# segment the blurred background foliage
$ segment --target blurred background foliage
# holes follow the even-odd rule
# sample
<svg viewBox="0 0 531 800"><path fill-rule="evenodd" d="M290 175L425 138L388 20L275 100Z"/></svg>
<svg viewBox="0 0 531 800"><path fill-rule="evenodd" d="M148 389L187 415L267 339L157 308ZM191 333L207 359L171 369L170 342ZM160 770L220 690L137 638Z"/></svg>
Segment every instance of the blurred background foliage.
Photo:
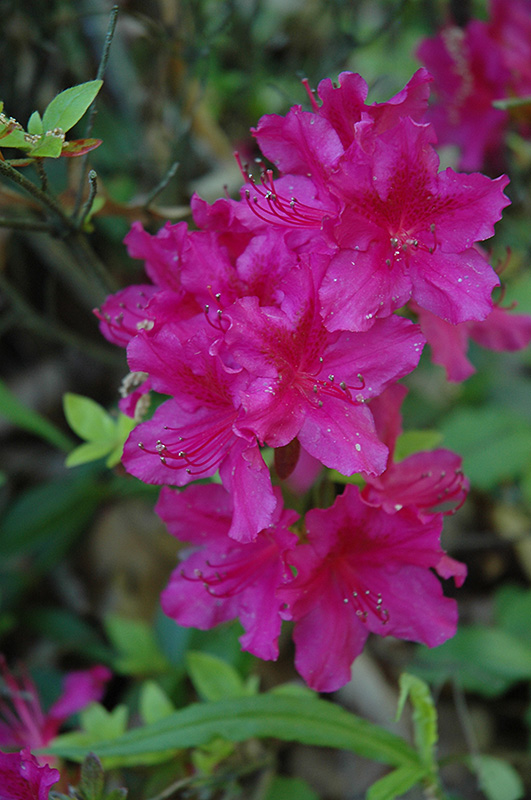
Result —
<svg viewBox="0 0 531 800"><path fill-rule="evenodd" d="M177 546L152 512L157 491L100 462L66 469L64 456L78 443L66 423L61 399L65 391L89 396L115 414L120 382L127 371L124 353L103 341L91 310L116 288L143 281L142 264L129 259L121 240L137 218L153 233L167 220L189 219L188 204L193 191L212 201L226 189L236 197L241 178L232 154L236 148L248 159L256 155L249 129L263 113L285 113L292 104L308 102L300 80L306 76L311 86L346 69L360 72L369 83L371 100L384 100L401 88L419 65L414 55L418 42L454 14L463 25L471 15L486 18L484 1L409 0L126 0L122 1L92 135L104 141L87 159L97 174L98 194L85 234L89 254L58 223L53 234L23 228L20 222L45 218L33 199L5 180L0 185L0 342L3 382L0 387L1 486L0 491L0 648L11 661L25 660L47 699L57 695L60 671L102 661L116 672L107 701L109 709L119 701L135 716L146 679L155 679L178 708L193 698L186 652L207 652L225 659L246 679L254 670L266 688L294 677L291 646L285 641L278 664L257 664L239 649L236 625L206 633L180 629L158 611L158 595L175 563ZM531 672L530 612L531 608L531 354L490 353L472 345L470 356L478 372L462 385L446 383L444 372L424 356L421 368L409 379L405 428L443 430L443 444L461 453L473 488L465 507L445 524L446 549L469 565L469 578L459 593L462 623L458 637L435 652L388 640L373 641L354 667L352 683L336 694L337 701L376 722L388 723L396 708L398 674L404 667L430 680L439 692L440 752L495 753L517 767L531 792L528 695ZM0 0L1 95L6 113L25 124L34 109L42 109L64 88L96 78L112 5L98 0ZM493 265L508 259L506 303L517 299L520 311L531 313L530 145L515 134L507 142L506 161L512 202L491 243ZM308 781L291 797L360 798L379 770L351 755L292 746L281 751L282 771ZM74 209L79 185L88 190L83 159L58 159L47 166L48 187L69 214ZM131 797L148 797L169 783L167 766L152 775L130 776ZM456 798L483 797L472 778L450 769L447 780ZM28 166L23 173L38 185L41 178ZM87 121L83 118L73 133L82 138ZM442 154L444 166L456 158L449 149Z"/></svg>

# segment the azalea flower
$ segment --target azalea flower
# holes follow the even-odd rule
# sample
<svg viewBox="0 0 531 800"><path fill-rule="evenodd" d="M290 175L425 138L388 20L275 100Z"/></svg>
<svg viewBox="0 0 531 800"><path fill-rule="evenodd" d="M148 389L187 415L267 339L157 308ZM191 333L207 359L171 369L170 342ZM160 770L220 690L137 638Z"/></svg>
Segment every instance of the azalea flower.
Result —
<svg viewBox="0 0 531 800"><path fill-rule="evenodd" d="M50 787L61 779L58 770L50 768L47 764L41 765L27 748L17 753L6 753L0 752L0 800L48 800Z"/></svg>
<svg viewBox="0 0 531 800"><path fill-rule="evenodd" d="M531 3L527 0L491 0L489 20L472 20L463 28L447 24L436 36L423 41L417 51L418 57L433 75L437 100L427 115L435 127L440 144L457 144L461 151L460 168L467 171L481 169L486 162L500 164L505 133L511 118L509 111L493 107L493 101L513 97L527 97L531 92ZM526 136L529 131L529 120L516 115L515 120Z"/></svg>
<svg viewBox="0 0 531 800"><path fill-rule="evenodd" d="M46 712L43 711L35 684L27 674L17 679L8 669L4 658L0 655L0 671L4 682L6 697L0 699L0 746L14 749L28 747L33 750L44 747L57 735L62 724L68 717L84 708L92 702L99 701L111 676L110 670L99 664L87 670L70 672L65 676L61 695Z"/></svg>
<svg viewBox="0 0 531 800"><path fill-rule="evenodd" d="M371 410L374 416L378 435L389 448L389 457L386 469L380 476L363 475L367 483L361 493L362 500L369 505L382 507L388 514L393 514L405 507L414 511L422 520L439 511L445 514L455 513L465 501L470 484L462 471L462 458L455 453L442 448L414 453L399 462L393 461L396 440L402 431L400 407L407 392L407 388L396 384L387 389L385 393L371 402Z"/></svg>
<svg viewBox="0 0 531 800"><path fill-rule="evenodd" d="M277 587L293 577L283 558L284 553L296 544L297 536L288 529L299 517L294 511L283 510L280 490L276 490L277 505L270 525L259 533L253 542L244 544L235 542L228 535L233 517L233 502L230 494L221 486L195 485L180 493L167 488L162 489L156 510L173 535L191 545L179 567L175 571L161 597L164 612L179 624L205 630L226 621L239 618L245 630L240 640L242 648L263 659L276 659L278 655L278 639L281 625L280 608L281 602L274 597Z"/></svg>
<svg viewBox="0 0 531 800"><path fill-rule="evenodd" d="M130 369L149 372L153 388L158 392L171 395L156 411L153 417L137 426L130 435L124 447L123 462L129 472L147 483L184 486L199 478L210 477L219 470L224 486L234 494L235 510L230 535L242 541L252 540L260 530L268 525L276 502L272 492L270 474L261 456L255 436L242 432L237 425L242 412L241 389L248 381L248 376L238 371L227 371L218 356L209 352L214 341L223 331L197 327L195 334L181 342L181 328L169 322L158 330L137 335L128 347Z"/></svg>
<svg viewBox="0 0 531 800"><path fill-rule="evenodd" d="M493 287L499 284L497 275L484 257L473 247L474 243L494 235L493 225L509 201L502 192L509 179L505 176L492 180L480 174L461 175L450 169L438 173L439 160L432 146L434 139L433 128L403 118L393 129L373 138L371 128L364 135L370 140L351 147L338 169L329 179L330 189L344 201L344 210L337 220L329 220L328 225L340 249L331 261L320 290L325 323L329 329L367 330L376 317L387 316L411 300L453 324L486 318L492 307L491 296Z"/></svg>
<svg viewBox="0 0 531 800"><path fill-rule="evenodd" d="M483 347L495 351L515 351L525 348L531 341L531 315L512 313L513 309L494 304L492 311L485 319L479 322L467 322L452 326L424 309L416 308L421 328L431 348L431 357L433 362L444 367L449 381L458 382L463 381L476 371L467 356L469 340L473 340Z"/></svg>
<svg viewBox="0 0 531 800"><path fill-rule="evenodd" d="M277 595L285 604L282 616L295 621L294 640L296 649L295 666L309 686L318 691L332 692L349 681L351 664L360 653L370 632L424 643L431 647L439 645L455 634L457 621L456 601L443 597L440 583L431 570L440 571L445 578L454 575L459 586L464 580L463 572L452 559L446 560L438 542L443 522L440 514L422 522L414 512L406 509L389 516L382 508L372 508L363 503L356 487L349 484L329 509L312 509L305 517L305 542L286 555L297 576L290 582L277 590Z"/></svg>
<svg viewBox="0 0 531 800"><path fill-rule="evenodd" d="M274 447L285 446L296 437L305 450L326 465L349 475L362 470L377 475L386 467L387 451L376 436L370 411L364 404L366 400L381 393L386 386L409 372L417 365L423 345L418 329L406 320L394 316L380 321L366 333L330 332L323 326L311 272L304 268L290 274L291 281L285 283L285 298L280 308L259 307L255 298L248 297L236 302L227 312L230 322L221 352L222 359L227 354L250 374L249 384L241 392L244 413L237 425L255 433L261 443Z"/></svg>

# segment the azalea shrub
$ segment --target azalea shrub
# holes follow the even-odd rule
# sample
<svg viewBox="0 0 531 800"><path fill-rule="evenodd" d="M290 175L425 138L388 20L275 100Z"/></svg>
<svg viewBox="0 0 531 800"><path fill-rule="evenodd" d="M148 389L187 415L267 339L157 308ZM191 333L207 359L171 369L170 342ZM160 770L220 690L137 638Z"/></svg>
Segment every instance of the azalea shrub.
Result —
<svg viewBox="0 0 531 800"><path fill-rule="evenodd" d="M69 392L63 405L69 426L85 442L76 447L44 419L10 410L10 418L68 452L67 467L88 471L64 506L67 523L111 498L147 498L175 541L174 563L159 594L163 617L106 616L104 635L54 611L35 615L60 641L63 624L79 640L70 648L90 664L67 675L53 703L44 704L30 675L18 676L2 661L5 696L0 703L0 800L117 800L127 792L144 800L188 792L192 797L315 798L310 784L278 772L268 740L336 747L385 764L387 769L366 789L369 800L400 797L416 787L427 797L449 798L439 756L436 706L427 682L466 681L466 652L479 655L489 683L495 650L514 647L521 670L500 677L500 692L531 677L531 642L522 622L529 593L500 600L501 628L468 628L457 619L460 594L476 577L459 544L459 513L470 493L504 482L529 505L531 421L502 422L503 459L491 480L481 436L491 435L479 411L476 428L459 413L459 399L478 391L489 353L525 351L531 340L531 317L525 310L526 264L522 265L523 309L516 310L512 234L518 240L518 221L504 229L497 257L493 236L512 200L522 218L522 198L511 192L512 169L522 178L506 143L523 159L529 136L527 122L531 4L526 0L508 4L492 0L483 19L447 20L409 47L421 64L388 99L371 100L367 80L350 68L300 85L298 103L261 116L234 156L241 182L234 192L192 192L187 221L163 221L164 209L118 204L106 197L99 207L96 171L71 208L48 197L43 161L63 155L87 156L102 141L87 134L49 153L21 125L3 117L5 147L22 149L24 156L4 159L0 172L58 217L53 228L36 227L56 236L58 224L73 259L86 257L86 238L107 205L128 224L124 242L130 260L140 262L145 276L113 286L95 260L94 275L108 289L94 311L103 338L124 351L118 358L128 369L111 415L92 398ZM408 700L412 710L413 742L316 694L349 692L364 650L375 637L426 646L408 649L407 671L396 677L397 721ZM524 784L512 764L486 754L475 744L452 759L468 768L488 800L523 798ZM95 81L71 88L48 106L68 115L77 97L76 123L100 91L108 50ZM433 429L441 417L431 392L447 396L446 439ZM291 682L274 679L264 662L287 662ZM19 173L30 166L40 175L42 188L35 191ZM18 553L7 515L6 552ZM445 519L454 535L451 547L441 543ZM393 19L384 17L375 40L382 39ZM268 775L265 790L247 776ZM116 21L114 10L106 38L110 46ZM141 766L145 780L126 776ZM7 588L15 609L19 590ZM17 404L5 388L6 408ZM46 138L46 116L37 135ZM270 685L261 693L258 674Z"/></svg>

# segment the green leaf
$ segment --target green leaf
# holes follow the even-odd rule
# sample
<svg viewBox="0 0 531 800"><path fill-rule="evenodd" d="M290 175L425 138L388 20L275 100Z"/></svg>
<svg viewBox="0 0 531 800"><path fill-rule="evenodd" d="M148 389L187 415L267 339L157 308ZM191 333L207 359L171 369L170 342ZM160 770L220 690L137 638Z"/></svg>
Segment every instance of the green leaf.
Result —
<svg viewBox="0 0 531 800"><path fill-rule="evenodd" d="M140 692L139 707L140 715L146 724L153 723L165 718L175 711L174 705L160 686L153 681L149 680L143 684Z"/></svg>
<svg viewBox="0 0 531 800"><path fill-rule="evenodd" d="M409 697L413 706L413 720L415 735L415 743L422 762L430 766L434 765L434 749L438 739L437 724L437 713L427 684L416 676L404 672L399 679L400 691L396 721L400 718L403 708L408 697Z"/></svg>
<svg viewBox="0 0 531 800"><path fill-rule="evenodd" d="M365 481L363 477L359 474L354 474L350 476L346 476L336 470L329 470L329 476L331 481L338 483L346 485L347 484L352 484L361 487L365 487Z"/></svg>
<svg viewBox="0 0 531 800"><path fill-rule="evenodd" d="M24 131L17 128L0 138L0 147L11 147L19 149L28 150L34 145L26 140L26 135Z"/></svg>
<svg viewBox="0 0 531 800"><path fill-rule="evenodd" d="M496 604L496 616L500 627L507 633L519 639L524 640L531 644L531 628L529 624L531 617L531 591L520 587L507 585L498 590L495 600Z"/></svg>
<svg viewBox="0 0 531 800"><path fill-rule="evenodd" d="M241 697L247 694L242 678L231 665L219 658L206 652L190 651L187 655L187 667L191 681L202 700L215 701L230 697Z"/></svg>
<svg viewBox="0 0 531 800"><path fill-rule="evenodd" d="M83 654L93 661L102 661L108 664L112 662L113 651L103 642L101 637L91 625L85 621L78 615L65 609L45 607L41 604L39 607L30 606L21 621L28 629L53 642L62 654Z"/></svg>
<svg viewBox="0 0 531 800"><path fill-rule="evenodd" d="M232 698L214 703L193 704L151 725L129 731L117 740L99 744L94 750L100 758L137 757L167 750L203 746L218 736L237 743L255 737L273 737L286 741L297 741L307 744L350 750L364 757L393 765L418 764L418 756L411 746L401 738L380 727L362 719L329 702L317 698L311 699L267 694L254 697ZM87 751L83 748L56 740L45 752L81 761Z"/></svg>
<svg viewBox="0 0 531 800"><path fill-rule="evenodd" d="M281 798L289 798L289 800L319 800L319 795L304 781L298 778L282 776L275 776L266 791L265 795L262 795L263 800L278 800Z"/></svg>
<svg viewBox="0 0 531 800"><path fill-rule="evenodd" d="M492 101L492 106L497 109L505 110L513 108L518 108L522 106L531 106L531 96L526 96L522 97L513 97L498 99Z"/></svg>
<svg viewBox="0 0 531 800"><path fill-rule="evenodd" d="M225 740L226 739L216 738L204 746L193 751L192 756L192 761L196 769L208 775L212 774L219 764L231 755L234 751L234 744Z"/></svg>
<svg viewBox="0 0 531 800"><path fill-rule="evenodd" d="M27 132L33 135L41 136L44 132L42 120L38 111L34 111L30 117L27 126Z"/></svg>
<svg viewBox="0 0 531 800"><path fill-rule="evenodd" d="M394 460L399 461L417 452L428 451L438 447L443 439L443 435L438 430L412 430L401 434L397 439L394 455Z"/></svg>
<svg viewBox="0 0 531 800"><path fill-rule="evenodd" d="M467 762L472 771L478 775L479 783L481 788L488 800L519 800L524 797L525 791L522 780L514 768L507 762L494 757L481 755L472 758Z"/></svg>
<svg viewBox="0 0 531 800"><path fill-rule="evenodd" d="M463 470L475 486L487 490L494 488L500 481L518 477L529 464L531 448L531 427L526 419L516 414L512 410L498 406L474 409L459 409L444 421L442 427L445 446L454 449L463 456Z"/></svg>
<svg viewBox="0 0 531 800"><path fill-rule="evenodd" d="M366 800L391 800L402 795L418 783L425 777L426 771L426 767L422 765L405 765L399 767L374 783L368 790L366 796Z"/></svg>
<svg viewBox="0 0 531 800"><path fill-rule="evenodd" d="M114 443L116 435L116 428L115 421L100 405L90 398L72 393L65 393L63 400L64 413L69 425L79 437L90 442L98 442L107 441Z"/></svg>
<svg viewBox="0 0 531 800"><path fill-rule="evenodd" d="M101 800L104 788L104 773L101 763L94 753L89 753L83 762L81 768L81 778L78 787L78 791L84 800Z"/></svg>
<svg viewBox="0 0 531 800"><path fill-rule="evenodd" d="M65 133L73 127L81 118L94 100L102 85L102 80L95 80L69 88L62 92L53 99L45 110L42 121L45 132L59 128Z"/></svg>
<svg viewBox="0 0 531 800"><path fill-rule="evenodd" d="M137 423L134 419L119 412L116 422L115 433L115 444L106 461L106 466L111 468L120 462L122 458L124 445L126 440L130 433L135 427Z"/></svg>
<svg viewBox="0 0 531 800"><path fill-rule="evenodd" d="M478 692L488 697L495 696L505 691L512 683L531 678L531 645L499 629L479 626L462 627L453 639L432 650L425 648L418 648L414 672L427 680L440 683L451 677L455 677L465 689Z"/></svg>
<svg viewBox="0 0 531 800"><path fill-rule="evenodd" d="M62 136L50 135L45 134L35 146L28 152L31 157L39 157L58 158L61 154L64 139Z"/></svg>
<svg viewBox="0 0 531 800"><path fill-rule="evenodd" d="M23 405L7 387L4 382L0 379L0 415L18 427L35 434L59 449L68 452L74 445L71 439L38 413Z"/></svg>
<svg viewBox="0 0 531 800"><path fill-rule="evenodd" d="M112 615L105 618L105 628L108 636L119 654L113 666L116 671L130 675L147 675L167 671L169 667L168 661L161 651L151 627L145 621L128 619Z"/></svg>
<svg viewBox="0 0 531 800"><path fill-rule="evenodd" d="M102 497L102 487L94 482L93 476L82 474L73 478L69 476L60 480L51 481L30 489L19 496L17 500L8 506L0 521L0 547L4 560L10 557L17 558L21 557L30 562L33 573L50 568L62 556L73 540L83 529L91 518Z"/></svg>
<svg viewBox="0 0 531 800"><path fill-rule="evenodd" d="M103 442L95 441L85 443L75 448L67 457L65 461L65 465L70 468L76 466L98 460L106 456L113 447L112 442L104 441Z"/></svg>

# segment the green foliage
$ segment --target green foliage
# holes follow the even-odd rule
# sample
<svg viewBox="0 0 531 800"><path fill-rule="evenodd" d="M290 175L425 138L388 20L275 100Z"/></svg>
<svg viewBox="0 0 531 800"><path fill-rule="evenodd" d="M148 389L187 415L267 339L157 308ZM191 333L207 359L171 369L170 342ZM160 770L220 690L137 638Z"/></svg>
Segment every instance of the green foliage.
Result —
<svg viewBox="0 0 531 800"><path fill-rule="evenodd" d="M251 696L257 693L258 689L256 678L252 675L245 683L235 668L223 660L206 652L188 651L187 656L187 665L190 678L201 699L214 702L225 698Z"/></svg>
<svg viewBox="0 0 531 800"><path fill-rule="evenodd" d="M403 794L419 782L423 782L435 796L439 787L438 770L435 754L435 747L438 739L436 710L427 685L415 676L405 673L400 676L400 692L396 720L400 718L408 697L413 707L413 719L415 742L420 762L402 765L372 785L367 794L367 800L391 800Z"/></svg>
<svg viewBox="0 0 531 800"><path fill-rule="evenodd" d="M413 454L419 452L433 450L441 444L443 436L438 430L408 430L400 435L397 439L394 456L394 461L400 461Z"/></svg>
<svg viewBox="0 0 531 800"><path fill-rule="evenodd" d="M145 724L151 724L167 717L175 711L175 707L165 692L158 684L150 680L144 682L141 688L139 702L139 712Z"/></svg>
<svg viewBox="0 0 531 800"><path fill-rule="evenodd" d="M0 379L0 415L16 426L34 434L38 436L60 450L69 451L73 445L72 440L50 422L35 411L23 405L17 397L9 390L4 382Z"/></svg>
<svg viewBox="0 0 531 800"><path fill-rule="evenodd" d="M437 729L437 715L434 703L427 685L416 676L405 673L400 676L400 693L396 721L400 718L406 701L409 696L413 707L413 720L415 736L415 744L422 762L431 768L435 765L435 747L438 738Z"/></svg>
<svg viewBox="0 0 531 800"><path fill-rule="evenodd" d="M0 146L23 150L30 159L41 158L50 158L55 159L62 155L82 155L100 144L100 140L92 139L78 140L74 142L65 142L65 135L83 116L96 97L103 83L101 80L94 80L66 89L53 98L45 110L42 118L38 111L34 111L28 120L27 131L17 122L0 117Z"/></svg>
<svg viewBox="0 0 531 800"><path fill-rule="evenodd" d="M141 620L127 618L114 615L110 615L105 618L105 626L107 634L117 652L113 665L115 671L128 675L150 675L167 672L169 666L168 662L161 650L151 625Z"/></svg>
<svg viewBox="0 0 531 800"><path fill-rule="evenodd" d="M276 775L272 780L263 796L263 800L281 800L281 798L289 798L289 800L319 800L317 793L304 781L298 778L294 778Z"/></svg>
<svg viewBox="0 0 531 800"><path fill-rule="evenodd" d="M473 409L459 408L446 418L442 425L445 446L455 450L463 456L463 470L474 486L486 490L491 490L502 481L519 477L530 464L531 458L531 423L523 417L498 405Z"/></svg>
<svg viewBox="0 0 531 800"><path fill-rule="evenodd" d="M519 800L525 796L525 789L522 781L515 769L506 761L491 756L480 755L469 758L468 765L477 776L480 787L488 800Z"/></svg>
<svg viewBox="0 0 531 800"><path fill-rule="evenodd" d="M60 128L66 134L83 116L96 97L103 84L102 80L94 80L66 89L54 98L47 107L44 112L42 120L42 132L50 131L56 128Z"/></svg>
<svg viewBox="0 0 531 800"><path fill-rule="evenodd" d="M83 800L101 800L104 788L104 775L101 763L93 753L89 753L82 764L81 769L81 777L77 792Z"/></svg>
<svg viewBox="0 0 531 800"><path fill-rule="evenodd" d="M94 461L107 456L106 463L108 467L115 466L121 459L124 444L127 437L136 424L134 420L120 412L115 419L103 409L100 405L90 398L71 393L66 393L63 402L65 416L72 430L81 438L85 439L86 443L75 448L66 458L66 466L71 467Z"/></svg>
<svg viewBox="0 0 531 800"><path fill-rule="evenodd" d="M417 674L434 683L441 683L450 678L457 680L462 687L489 697L499 696L514 683L531 679L531 634L529 628L529 614L531 610L531 592L507 586L497 595L497 625L490 627L478 625L461 627L454 638L433 650L422 647L418 648L414 669Z"/></svg>
<svg viewBox="0 0 531 800"><path fill-rule="evenodd" d="M217 736L236 743L255 737L274 737L283 740L350 750L362 756L393 765L419 764L417 754L403 739L324 700L267 694L251 697L233 698L213 703L193 704L182 710L177 711L156 723L129 731L118 739L100 744L93 748L100 758L139 758L173 748L184 748L202 746ZM46 751L75 760L82 760L85 752L83 748L60 739Z"/></svg>

